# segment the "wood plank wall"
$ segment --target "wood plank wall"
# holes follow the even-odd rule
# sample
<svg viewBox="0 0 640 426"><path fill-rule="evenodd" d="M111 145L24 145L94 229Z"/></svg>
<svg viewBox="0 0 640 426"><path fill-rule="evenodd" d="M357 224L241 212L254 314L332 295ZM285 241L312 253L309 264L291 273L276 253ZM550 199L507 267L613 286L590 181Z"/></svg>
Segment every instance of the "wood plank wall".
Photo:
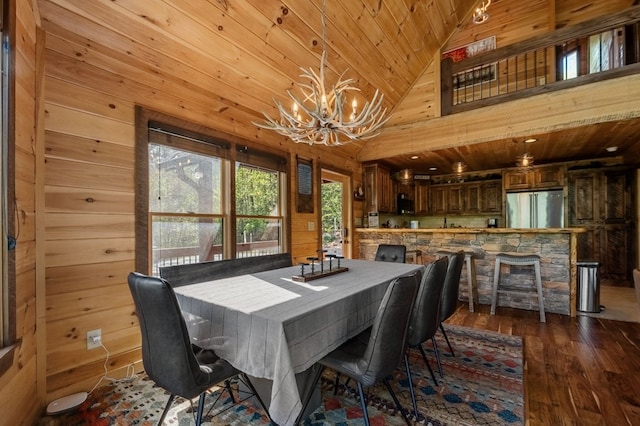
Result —
<svg viewBox="0 0 640 426"><path fill-rule="evenodd" d="M127 273L135 269L134 208L134 183L135 105L139 104L190 122L213 126L219 117L199 113L189 108L189 99L185 99L183 108L174 101L180 88L170 90L152 87L156 78L149 69L146 74L134 74L121 64L77 59L76 52L80 50L90 57L89 47L80 47L74 40L46 37L46 97L44 186L45 208L46 317L46 388L48 401L74 392L90 390L102 374L105 353L102 349L86 350L86 331L102 328L103 341L110 353L108 367L110 377L124 376L129 365L135 363L136 370L140 370L140 341L138 325L126 280ZM266 135L270 144L290 153L291 182L295 182L295 155L312 160L318 177L320 165L352 173L354 187L361 183L361 169L354 155L338 157L330 149L291 144L281 137ZM313 214L297 214L295 207L295 186L289 185L291 220L291 252L295 261L314 255L319 245L318 199ZM355 214L362 217L362 207L355 206ZM315 222L315 231L308 231L309 221ZM235 136L246 137L247 131L238 131ZM217 129L228 133L230 128Z"/></svg>
<svg viewBox="0 0 640 426"><path fill-rule="evenodd" d="M15 140L15 194L17 206L16 218L17 223L16 274L16 336L21 342L14 358L14 365L0 377L0 412L5 425L33 424L42 402L37 396L36 290L35 201L35 121L37 76L36 39L38 15L34 8L35 0L10 0L12 14L9 18L15 25L15 89L15 130L8 140Z"/></svg>

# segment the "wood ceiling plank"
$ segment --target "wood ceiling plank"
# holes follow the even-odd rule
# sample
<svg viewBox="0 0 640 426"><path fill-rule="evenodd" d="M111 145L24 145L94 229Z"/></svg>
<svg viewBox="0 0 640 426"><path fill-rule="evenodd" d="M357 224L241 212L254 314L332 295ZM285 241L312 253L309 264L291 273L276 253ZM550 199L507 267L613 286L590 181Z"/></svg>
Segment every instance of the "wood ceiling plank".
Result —
<svg viewBox="0 0 640 426"><path fill-rule="evenodd" d="M310 2L300 6L293 5L286 6L258 0L253 2L252 6L259 10L267 18L278 23L268 35L270 42L277 46L287 54L294 55L296 51L303 51L310 54L304 59L299 59L296 68L297 72L295 82L299 81L299 67L310 68L317 72L319 67L322 48L322 41L320 11L315 9ZM361 70L369 70L371 55L376 55L373 49L367 57L366 44L359 49L351 49L356 41L346 38L342 33L332 30L327 21L327 39L328 49L326 82L337 82L340 74L346 72L345 78L353 78L365 98L372 98L376 88L380 88L390 103L398 100L391 95L394 90L391 82L374 73L363 74ZM346 50L350 52L345 55L340 53Z"/></svg>
<svg viewBox="0 0 640 426"><path fill-rule="evenodd" d="M109 26L95 24L80 15L65 13L64 9L47 2L46 6L47 20L47 31L53 34L58 34L63 38L74 40L79 44L87 45L86 49L100 49L105 55L147 70L150 74L162 76L166 79L195 85L198 91L216 90L210 96L223 102L227 99L227 107L256 104L255 110L268 107L264 100L276 96L273 88L257 85L248 93L241 90L246 84L247 78L224 64L204 58L193 52L188 53L177 47L172 47L170 41L159 41L162 45L162 50L148 46L122 34L112 31ZM165 50L174 50L173 55L164 55ZM74 33L81 37L73 37ZM84 47L78 52L84 52ZM129 21L128 25L135 25Z"/></svg>

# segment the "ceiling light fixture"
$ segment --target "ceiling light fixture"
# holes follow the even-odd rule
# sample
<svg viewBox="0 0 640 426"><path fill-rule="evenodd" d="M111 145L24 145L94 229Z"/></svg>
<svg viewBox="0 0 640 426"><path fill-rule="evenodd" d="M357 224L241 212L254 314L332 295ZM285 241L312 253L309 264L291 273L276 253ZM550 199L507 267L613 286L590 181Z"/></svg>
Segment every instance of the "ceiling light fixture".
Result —
<svg viewBox="0 0 640 426"><path fill-rule="evenodd" d="M409 185L413 183L414 175L414 173L412 169L407 168L401 170L397 172L395 176L399 183L406 185Z"/></svg>
<svg viewBox="0 0 640 426"><path fill-rule="evenodd" d="M618 147L616 146L610 146L606 148L607 152L608 152L612 153L617 151L618 149Z"/></svg>
<svg viewBox="0 0 640 426"><path fill-rule="evenodd" d="M489 19L489 15L486 11L491 3L491 0L483 0L481 5L476 8L473 14L473 24L481 24L485 22Z"/></svg>
<svg viewBox="0 0 640 426"><path fill-rule="evenodd" d="M453 173L457 174L458 175L462 174L467 169L467 165L464 162L460 161L456 161L458 162L454 162L452 167L453 169Z"/></svg>
<svg viewBox="0 0 640 426"><path fill-rule="evenodd" d="M384 97L377 88L371 101L365 103L363 109L358 112L358 103L354 95L351 104L351 113L345 111L345 94L361 90L351 85L354 79L342 79L344 73L340 75L337 83L328 90L325 84L325 71L327 59L325 9L327 0L323 0L322 9L322 53L319 74L312 69L301 68L301 77L308 79L310 83L297 83L298 88L302 96L296 96L288 89L287 93L293 102L291 111L286 110L280 102L273 100L280 114L280 119L274 119L263 112L266 122L262 123L252 123L259 127L276 131L297 143L320 144L335 146L343 145L356 140L365 140L377 136L381 127L387 122L390 117L385 118L386 108L381 107Z"/></svg>
<svg viewBox="0 0 640 426"><path fill-rule="evenodd" d="M525 153L517 157L516 166L522 168L529 168L533 165L534 159L533 155L529 153Z"/></svg>

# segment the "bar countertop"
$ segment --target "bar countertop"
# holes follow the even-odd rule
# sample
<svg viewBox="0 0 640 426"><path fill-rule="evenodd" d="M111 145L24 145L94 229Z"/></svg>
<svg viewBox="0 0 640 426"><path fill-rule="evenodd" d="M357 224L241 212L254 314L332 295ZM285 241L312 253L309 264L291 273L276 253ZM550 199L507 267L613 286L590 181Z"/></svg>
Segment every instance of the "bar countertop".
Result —
<svg viewBox="0 0 640 426"><path fill-rule="evenodd" d="M469 228L465 227L443 228L380 228L355 228L356 232L375 232L408 233L462 233L475 234L482 233L515 234L559 234L573 234L586 232L586 229L581 227L561 228Z"/></svg>

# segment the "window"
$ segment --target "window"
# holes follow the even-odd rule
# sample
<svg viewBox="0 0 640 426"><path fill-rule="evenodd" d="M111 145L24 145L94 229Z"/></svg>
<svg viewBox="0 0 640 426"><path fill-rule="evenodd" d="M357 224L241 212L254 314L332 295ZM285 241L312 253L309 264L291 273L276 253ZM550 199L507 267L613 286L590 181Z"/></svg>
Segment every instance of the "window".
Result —
<svg viewBox="0 0 640 426"><path fill-rule="evenodd" d="M589 73L596 73L624 66L624 40L623 36L624 32L622 28L603 32L589 37L588 43L589 47Z"/></svg>
<svg viewBox="0 0 640 426"><path fill-rule="evenodd" d="M144 139L141 144L141 131L138 136L136 179L143 184L136 187L146 195L136 200L136 214L141 220L137 220L136 233L137 268L157 275L162 266L280 253L285 251L286 171L286 156L249 148L245 145L209 135L206 129L200 128L196 131L180 127L138 117L138 126L145 126ZM140 109L137 114L158 116L159 114ZM167 122L176 120L162 116Z"/></svg>
<svg viewBox="0 0 640 426"><path fill-rule="evenodd" d="M565 80L574 78L578 76L578 52L576 49L565 54L562 59L562 79Z"/></svg>
<svg viewBox="0 0 640 426"><path fill-rule="evenodd" d="M151 270L154 275L158 273L158 267L178 263L190 263L223 259L222 240L223 223L221 190L222 170L222 159L164 145L149 143L149 222L151 230L152 263Z"/></svg>
<svg viewBox="0 0 640 426"><path fill-rule="evenodd" d="M236 257L249 257L268 254L282 253L282 219L280 202L282 198L281 194L279 173L275 170L265 169L247 164L237 163L236 168L235 190L236 198Z"/></svg>

